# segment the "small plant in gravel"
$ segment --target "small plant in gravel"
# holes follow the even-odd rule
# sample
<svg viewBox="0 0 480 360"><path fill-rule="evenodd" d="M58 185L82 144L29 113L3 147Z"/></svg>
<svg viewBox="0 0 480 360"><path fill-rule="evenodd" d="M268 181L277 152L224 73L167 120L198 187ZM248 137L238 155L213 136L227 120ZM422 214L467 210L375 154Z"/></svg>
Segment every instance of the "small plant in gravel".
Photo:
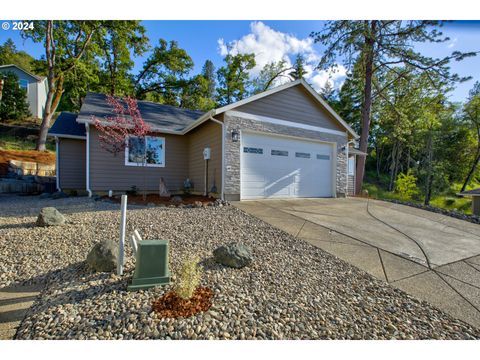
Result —
<svg viewBox="0 0 480 360"><path fill-rule="evenodd" d="M178 282L174 285L174 290L167 293L153 302L152 306L153 310L163 317L188 317L200 312L208 311L212 304L211 300L213 296L213 291L205 287L199 287L202 275L202 271L199 265L199 258L196 256L191 256L184 261L178 277Z"/></svg>
<svg viewBox="0 0 480 360"><path fill-rule="evenodd" d="M175 286L175 291L181 299L187 300L191 298L195 290L199 285L201 280L202 274L202 269L198 266L199 260L198 256L194 255L185 260L183 264L179 275L179 279Z"/></svg>

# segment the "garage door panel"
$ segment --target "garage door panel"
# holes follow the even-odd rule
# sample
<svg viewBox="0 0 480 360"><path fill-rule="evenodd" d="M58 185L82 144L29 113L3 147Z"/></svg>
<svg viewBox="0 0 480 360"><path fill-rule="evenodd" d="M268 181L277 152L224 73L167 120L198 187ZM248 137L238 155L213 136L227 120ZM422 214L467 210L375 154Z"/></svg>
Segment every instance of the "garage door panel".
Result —
<svg viewBox="0 0 480 360"><path fill-rule="evenodd" d="M323 143L298 140L279 136L254 134L242 134L241 165L241 195L242 199L268 197L332 197L332 156L333 150L332 145Z"/></svg>

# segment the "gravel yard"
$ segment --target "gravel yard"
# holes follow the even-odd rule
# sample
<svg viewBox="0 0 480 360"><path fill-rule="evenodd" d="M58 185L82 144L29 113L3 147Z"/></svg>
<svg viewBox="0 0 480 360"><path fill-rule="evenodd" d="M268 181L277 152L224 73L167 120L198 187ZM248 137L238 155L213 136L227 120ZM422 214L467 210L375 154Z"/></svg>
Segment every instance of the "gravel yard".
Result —
<svg viewBox="0 0 480 360"><path fill-rule="evenodd" d="M174 274L186 255L195 252L202 258L205 271L202 284L214 290L213 306L208 312L185 319L160 319L151 310L152 300L169 290L170 286L139 292L127 292L126 287L132 276L134 262L129 251L125 277L120 278L109 273L90 273L83 262L94 243L102 239L118 237L119 219L118 205L81 198L43 200L33 197L1 196L0 201L0 288L27 282L46 282L45 289L22 323L17 333L18 339L336 339L467 339L480 338L480 331L469 326L328 254L232 207L180 209L174 208L129 208L127 228L130 232L136 227L146 239L169 239L171 249L171 269ZM253 248L254 262L248 267L240 270L224 268L211 262L212 251L218 246L233 241L240 241ZM33 225L39 210L45 206L53 206L66 215L68 224L60 227L38 228Z"/></svg>

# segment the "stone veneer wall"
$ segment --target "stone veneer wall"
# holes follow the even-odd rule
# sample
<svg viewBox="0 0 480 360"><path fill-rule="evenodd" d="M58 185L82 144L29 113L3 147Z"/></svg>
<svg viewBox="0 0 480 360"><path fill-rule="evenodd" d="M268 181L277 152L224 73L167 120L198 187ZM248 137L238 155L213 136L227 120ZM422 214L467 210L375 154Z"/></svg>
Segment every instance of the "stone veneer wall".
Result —
<svg viewBox="0 0 480 360"><path fill-rule="evenodd" d="M336 192L338 197L344 197L347 183L347 159L342 147L347 145L347 136L325 133L269 123L225 114L224 118L225 130L225 185L225 199L231 201L240 200L240 145L241 141L233 142L231 138L231 133L234 129L240 131L249 130L282 135L286 135L311 139L328 141L337 143Z"/></svg>

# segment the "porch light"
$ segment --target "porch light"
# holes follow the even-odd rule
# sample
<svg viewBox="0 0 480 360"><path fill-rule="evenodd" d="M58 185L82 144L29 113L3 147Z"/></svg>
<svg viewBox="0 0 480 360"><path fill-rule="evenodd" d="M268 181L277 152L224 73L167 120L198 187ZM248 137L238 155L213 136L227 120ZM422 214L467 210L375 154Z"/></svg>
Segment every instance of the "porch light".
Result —
<svg viewBox="0 0 480 360"><path fill-rule="evenodd" d="M232 141L234 142L238 142L240 137L240 134L238 130L232 130Z"/></svg>

